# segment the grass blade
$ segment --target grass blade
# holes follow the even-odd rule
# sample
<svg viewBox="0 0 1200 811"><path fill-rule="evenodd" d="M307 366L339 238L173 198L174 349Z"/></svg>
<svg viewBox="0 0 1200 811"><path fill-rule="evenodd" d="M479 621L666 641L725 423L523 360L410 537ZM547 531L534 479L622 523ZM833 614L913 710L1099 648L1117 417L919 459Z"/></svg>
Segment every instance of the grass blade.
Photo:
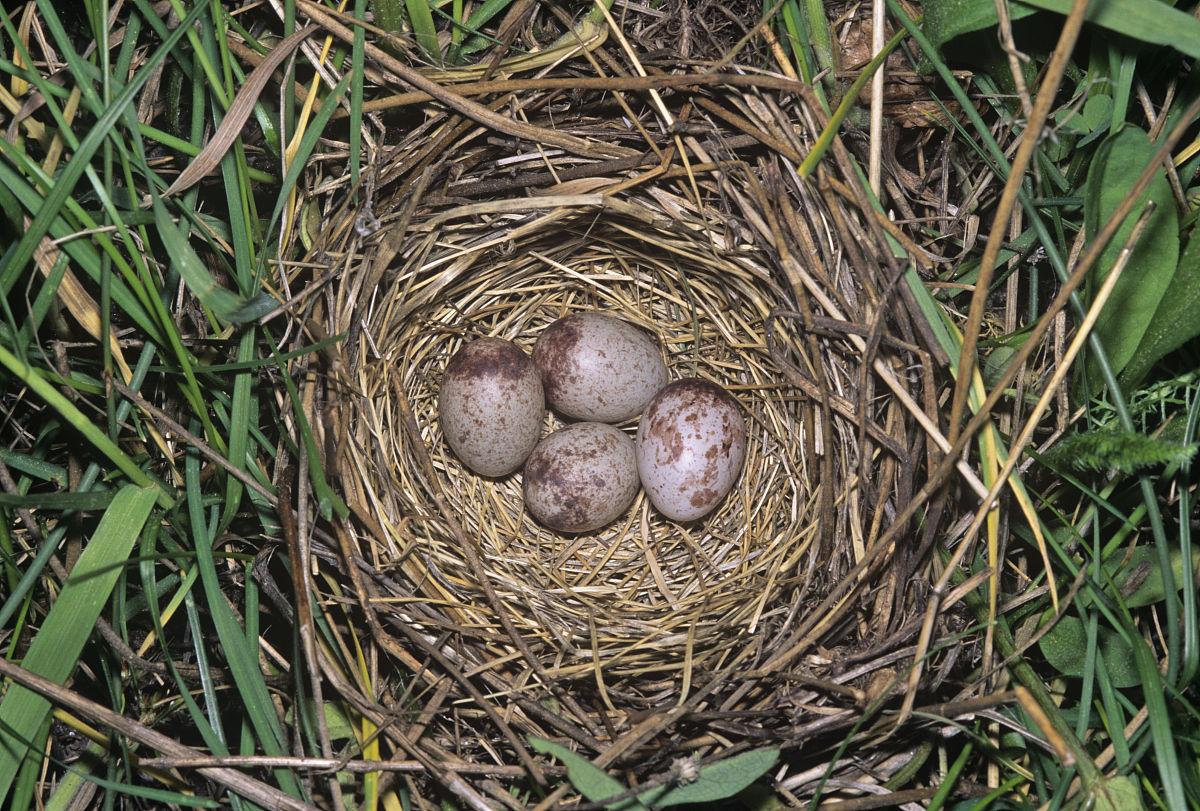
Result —
<svg viewBox="0 0 1200 811"><path fill-rule="evenodd" d="M405 5L417 42L428 58L436 64L441 64L441 53L429 3L425 0L405 0Z"/></svg>
<svg viewBox="0 0 1200 811"><path fill-rule="evenodd" d="M126 486L117 494L76 564L22 661L24 668L61 683L69 677L120 573L120 566L127 558L159 495L155 488ZM26 754L24 741L34 737L50 711L49 701L25 687L12 686L0 704L0 800L7 794L18 769Z"/></svg>
<svg viewBox="0 0 1200 811"><path fill-rule="evenodd" d="M170 507L174 499L162 484L155 482L124 453L117 444L98 428L72 403L34 369L11 354L7 349L0 347L0 363L34 392L61 414L63 418L86 438L135 484L145 487L155 487L161 507Z"/></svg>
<svg viewBox="0 0 1200 811"><path fill-rule="evenodd" d="M185 474L188 508L197 563L207 607L245 711L265 754L280 756L287 754L284 733L259 666L256 648L250 644L226 601L216 567L200 489L200 461L198 455L190 453L185 463ZM295 797L301 797L300 789L294 775L286 770L275 770L281 789Z"/></svg>
<svg viewBox="0 0 1200 811"><path fill-rule="evenodd" d="M119 119L125 115L128 106L153 72L153 68L165 60L177 43L192 29L192 25L207 8L206 4L198 4L181 20L179 25L147 60L142 69L122 90L98 119L68 163L64 167L46 198L14 249L0 269L0 280L13 276L30 261L36 248L88 167L92 158L103 141L110 136Z"/></svg>

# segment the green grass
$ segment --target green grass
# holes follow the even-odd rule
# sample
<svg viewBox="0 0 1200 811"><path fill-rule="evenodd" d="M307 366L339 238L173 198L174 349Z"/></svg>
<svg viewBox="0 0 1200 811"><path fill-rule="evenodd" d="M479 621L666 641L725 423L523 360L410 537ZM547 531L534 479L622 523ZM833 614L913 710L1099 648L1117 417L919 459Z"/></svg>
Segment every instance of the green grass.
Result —
<svg viewBox="0 0 1200 811"><path fill-rule="evenodd" d="M1054 757L1029 748L1033 779L1017 779L1017 789L1054 806L1067 800L1073 778L1091 769L1107 777L1089 782L1098 807L1116 807L1105 793L1115 785L1117 794L1154 807L1183 808L1199 803L1197 718L1182 693L1195 677L1194 655L1197 621L1194 572L1181 561L1191 559L1192 450L1172 459L1169 448L1193 449L1200 386L1195 383L1195 347L1170 356L1159 352L1138 377L1119 377L1123 367L1141 350L1138 336L1168 316L1153 301L1139 312L1113 313L1104 333L1091 335L1088 352L1095 377L1077 375L1070 394L1084 412L1075 431L1080 437L1103 431L1146 440L1099 448L1109 456L1094 462L1063 457L1037 474L1042 527L1053 542L1060 583L1082 575L1084 583L1065 613L1083 632L1063 639L1082 668L1059 674L1048 662L1060 661L1064 651L1047 649L1054 635L1020 654L1007 643L999 648L1015 681L1051 691L1039 705L1079 744L1088 762L1067 769ZM1068 146L1048 140L1039 144L1038 172L1025 178L1020 199L1026 232L1057 277L1065 279L1072 235L1083 226L1079 208L1069 214L1051 202L1054 197L1078 198L1087 208L1088 183L1120 200L1130 182L1095 185L1106 157L1104 135L1145 124L1140 111L1128 104L1134 54L1098 29L1091 29L1090 49L1103 57L1073 67L1074 95L1114 97L1111 119L1057 134ZM921 29L894 2L889 9L915 41L918 59L935 70L965 113L966 125L951 115L963 143L1003 179L1008 165L999 142L926 33L943 42L969 36L994 37L986 28L974 36L970 25L947 37L944 28ZM1159 204L1171 216L1165 234L1138 247L1152 257L1131 267L1138 294L1165 278L1178 277L1175 296L1188 296L1195 273L1189 261L1166 249L1195 238L1174 222L1174 199ZM1152 601L1128 606L1119 584L1131 568L1123 560L1136 545L1150 553L1136 558L1154 569L1159 587ZM1035 263L1024 260L1014 269L1029 297L1029 318L1037 317L1047 281ZM1162 50L1154 52L1158 73L1142 73L1137 78L1161 92L1180 56ZM926 13L949 25L973 18L950 2L927 4ZM1044 599L1025 605L1011 622L1028 624L1049 602ZM1014 122L1019 114L1012 98L996 97L992 109ZM1008 77L984 60L985 88L1004 84ZM1140 172L1152 150L1121 160L1125 171ZM1171 125L1196 96L1192 86L1173 105ZM1126 740L1122 728L1143 707L1148 719ZM954 293L937 293L948 308L966 306ZM1111 744L1116 755L1099 767L1090 763ZM1140 461L1151 446L1155 442L1161 458L1147 466ZM1029 546L1009 546L1011 559L1029 558ZM1007 772L994 753L979 751L979 769L990 759ZM1190 323L1173 346L1185 345L1196 333ZM1102 274L1115 257L1115 249L1104 256L1095 273ZM1185 188L1194 181L1194 164L1180 173ZM1077 294L1070 305L1081 316L1087 299ZM1038 735L1038 727L1018 713L1012 717ZM1062 452L1074 456L1089 446L1076 442ZM1134 676L1114 684L1117 667ZM1161 30L1147 41L1168 42ZM985 4L959 4L986 13ZM1014 523L1018 538L1033 539ZM988 619L985 604L979 603L980 619ZM1034 54L1036 68L1048 54ZM990 345L1003 345L1003 337L993 337ZM1008 629L998 639L1012 639Z"/></svg>
<svg viewBox="0 0 1200 811"><path fill-rule="evenodd" d="M69 676L121 572L121 568L133 547L157 500L157 489L127 485L115 496L40 627L22 660L22 667L60 683ZM0 795L7 794L28 752L28 743L35 740L52 707L48 700L25 688L15 686L9 689L0 705Z"/></svg>
<svg viewBox="0 0 1200 811"><path fill-rule="evenodd" d="M150 148L172 150L176 167L187 161L230 105L246 72L229 50L224 31L240 24L219 4L178 4L183 21L168 30L146 2L136 2L110 29L104 17L108 3L87 2L74 14L62 5L40 4L37 19L68 68L60 85L8 61L0 65L6 78L20 75L45 96L46 137L0 141L1 205L9 246L0 257L0 285L6 294L27 285L35 308L28 313L7 309L0 330L0 357L8 392L17 386L40 405L37 444L4 454L17 491L3 496L4 525L0 622L23 666L62 682L84 661L118 708L130 695L116 676L130 665L92 633L97 617L125 605L112 629L136 649L134 633L154 632L150 657L174 661L182 643L233 679L219 689L205 668L197 697L174 669L175 687L163 690L134 669L130 677L145 684L145 722L175 716L176 728L196 730L212 752L288 754L292 747L260 657L256 619L244 623L229 604L224 579L232 567L249 580L248 557L213 542L231 532L279 539L275 520L248 525L244 485L222 469L203 473L199 456L103 381L108 374L150 399L171 398L183 407L174 416L230 467L258 479L262 462L275 455L279 439L271 392L259 384L258 370L306 357L314 348L275 354L276 335L253 321L276 303L263 286L283 205L347 84L321 96L284 179L249 164L248 148L240 140L222 159L212 182L166 201L157 197L167 185ZM25 743L0 755L0 798L23 808L39 785L40 764L23 753L43 749L48 702L13 687L0 707L6 734ZM63 330L95 319L101 334L132 328L140 342L132 375L108 342L71 360L69 374L59 374L46 350L52 312ZM176 785L147 789L119 749L107 752L104 766L63 786L95 780L110 799L126 794L174 802ZM159 71L187 78L174 102L189 114L161 124L183 128L173 132L137 121L133 112L145 86ZM65 510L75 523L59 523L31 557L10 533L18 509ZM60 584L48 565L72 525L82 532L84 551L66 584ZM32 271L35 252L46 237L60 239L63 258L46 277ZM199 334L183 331L171 299L181 282L203 328ZM14 19L4 18L4 51L33 64ZM95 297L84 301L62 298L65 273L81 274ZM284 768L273 775L276 785L299 799L306 794L293 772ZM61 443L68 442L87 470L68 481ZM51 172L44 171L51 133L63 140L63 159ZM198 337L215 343L228 363L214 363L194 349ZM261 219L264 182L275 218ZM138 208L146 192L155 198L150 212ZM72 799L61 787L53 800L59 807ZM99 526L88 528L88 514L104 512ZM108 39L120 28L124 42L110 49ZM72 113L67 91L78 92L78 110ZM80 50L91 40L99 46L87 57Z"/></svg>
<svg viewBox="0 0 1200 811"><path fill-rule="evenodd" d="M19 16L0 19L0 82L25 81L45 103L0 143L0 388L3 394L5 488L0 493L0 637L5 657L215 754L380 755L379 745L338 733L338 749L324 752L320 727L330 703L316 700L294 628L263 599L253 566L257 550L291 543L272 506L297 466L324 521L340 522L349 512L325 468L297 372L338 339L284 332L283 318L261 322L283 295L274 260L302 258L292 207L303 196L310 159L345 138L351 190L364 200L363 114L369 34L356 25L352 44L331 47L329 61L343 70L306 111L273 80L209 178L176 196L162 193L227 115L250 69L230 49L227 32L261 36L260 19L216 3L172 3L181 23L169 27L146 0L131 1L110 28L105 1L79 4L36 3L39 31L65 66L53 79L39 70L40 40L23 35ZM1037 741L1054 734L1077 759L1073 767L1030 739L1007 740L981 719L962 724L958 748L924 740L925 756L886 787L928 789L930 807L964 809L1011 804L1114 808L1127 801L1169 809L1200 805L1200 718L1193 687L1200 670L1200 623L1193 558L1200 381L1194 302L1200 302L1200 239L1194 234L1198 157L1176 167L1189 206L1179 209L1165 175L1156 184L1160 233L1142 246L1136 272L1153 273L1124 298L1137 301L1095 334L1069 392L1075 418L1056 452L1036 453L1021 480L1036 513L1032 524L1010 507L1002 559L990 560L985 543L964 559L952 584L999 563L997 614L985 583L965 597L974 640L990 626L1006 679L1029 690L1037 710L1009 703L995 711ZM992 303L1018 290L1018 326L983 336L980 369L995 381L1071 270L1072 245L1081 229L1096 230L1199 92L1193 74L1189 15L1163 4L1124 33L1144 41L1141 50L1112 35L1112 9L1095 19L1066 74L1063 91L1018 197L1022 226L1000 254ZM925 26L889 1L896 36L888 43L939 80L957 160L1006 182L1022 124L1005 62L981 59L971 88L959 81L951 54L987 51L992 0L927 2ZM73 770L51 755L52 794L39 756L51 736L48 701L11 686L0 701L0 805L65 808L92 783L109 808L131 799L211 808L168 777L139 772L131 745L116 736ZM398 34L391 50L432 66L462 67L492 46L511 1L353 0L346 12ZM854 113L853 98L882 57L851 84L835 77L837 41L819 2L785 0L771 23L798 76L813 81L834 122L797 173L807 178ZM970 295L953 287L924 285L914 271L907 276L949 356L959 357L955 332ZM317 635L333 666L368 684L367 669L320 606ZM1120 232L1066 312L1077 323L1124 241ZM401 802L373 776L342 787L347 797L367 808ZM297 799L322 782L280 767L257 775ZM1020 427L1019 421L973 451L975 464L996 464ZM1143 138L1140 88L1156 107L1173 98L1164 127ZM1053 28L1065 3L1038 0L1013 14ZM934 281L971 284L979 274L979 248ZM1064 602L1056 615L1049 594L1015 600L1049 582L1037 536L1041 536ZM94 628L101 619L126 647L163 666L150 676ZM137 120L138 106L155 86L164 109L150 122ZM1036 398L1048 367L1023 368L1026 398ZM288 1L285 20L265 26L286 36L304 23ZM135 402L136 397L163 407L190 439ZM985 785L989 766L998 774L993 790L963 801L960 789ZM300 58L284 79L309 85L313 75ZM102 337L56 362L54 342L80 343ZM1050 55L1029 45L1031 82ZM975 211L987 232L994 202L985 196ZM1012 387L991 416L1017 411ZM253 807L232 791L218 797L235 808ZM268 495L250 491L233 471L262 485ZM996 675L976 660L970 680ZM1194 126L1172 153L1179 154L1196 135ZM927 229L930 241L956 239Z"/></svg>

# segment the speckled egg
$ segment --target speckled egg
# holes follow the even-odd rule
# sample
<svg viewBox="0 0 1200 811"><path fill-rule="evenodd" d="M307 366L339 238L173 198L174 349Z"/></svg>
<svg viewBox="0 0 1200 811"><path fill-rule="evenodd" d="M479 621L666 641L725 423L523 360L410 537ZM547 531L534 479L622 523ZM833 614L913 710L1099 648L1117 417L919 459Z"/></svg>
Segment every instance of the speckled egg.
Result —
<svg viewBox="0 0 1200 811"><path fill-rule="evenodd" d="M557 320L542 333L535 346L533 356L542 380L548 404L562 415L574 419L611 423L623 422L640 414L652 397L668 381L667 370L656 342L648 333L625 321L599 313L577 313Z"/></svg>
<svg viewBox="0 0 1200 811"><path fill-rule="evenodd" d="M536 519L549 528L570 533L586 532L605 526L626 511L637 494L639 482L633 442L621 431L610 425L593 422L583 422L569 425L548 435L539 443L526 463L523 476L524 505Z"/></svg>
<svg viewBox="0 0 1200 811"><path fill-rule="evenodd" d="M681 522L698 519L713 510L730 491L738 479L746 455L747 435L746 426L740 407L732 396L719 386L702 379L690 378L670 383L656 394L643 413L637 432L636 451L640 479L653 505L666 517Z"/></svg>
<svg viewBox="0 0 1200 811"><path fill-rule="evenodd" d="M446 442L463 463L478 474L490 477L503 476L519 468L536 446L542 430L545 416L544 394L539 375L528 355L512 342L496 338L481 338L464 345L449 361L439 392L439 420Z"/></svg>

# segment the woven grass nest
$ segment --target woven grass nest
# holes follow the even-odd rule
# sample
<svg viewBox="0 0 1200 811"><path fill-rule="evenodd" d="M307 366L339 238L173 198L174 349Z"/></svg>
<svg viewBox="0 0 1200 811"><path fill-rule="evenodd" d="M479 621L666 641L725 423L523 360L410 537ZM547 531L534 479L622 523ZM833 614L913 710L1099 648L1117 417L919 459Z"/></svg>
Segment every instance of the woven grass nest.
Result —
<svg viewBox="0 0 1200 811"><path fill-rule="evenodd" d="M473 217L465 223L447 219L455 231L430 231L439 249L410 274L398 276L372 336L381 356L363 363L364 410L356 415L375 437L386 437L386 465L362 458L363 488L380 495L378 522L387 531L379 556L460 625L479 628L494 624L493 610L461 548L461 540L429 498L437 490L464 533L477 544L496 597L552 677L605 682L629 677L669 683L695 667L715 668L762 627L780 626L781 595L797 585L797 567L815 535L814 494L819 472L806 461L806 436L794 389L782 384L768 347L767 323L784 295L764 270L733 256L704 256L692 236L633 208L609 212L599 198L580 198L519 238L510 238L509 229L537 216ZM739 399L750 425L747 461L736 491L712 514L695 524L679 525L658 515L643 493L621 519L593 533L566 535L540 526L523 508L520 472L494 481L474 475L453 456L442 438L437 419L437 389L450 356L471 336L486 335L510 339L529 350L545 326L571 312L607 312L649 330L665 348L672 377L699 376L718 382ZM433 470L407 430L398 391L409 401ZM470 251L468 245L500 237L505 248ZM447 268L438 260L467 251ZM505 656L502 640L487 655ZM546 432L563 423L549 415ZM513 207L506 201L489 208L502 212Z"/></svg>
<svg viewBox="0 0 1200 811"><path fill-rule="evenodd" d="M462 745L457 756L497 762L495 746L522 749L507 728L566 735L593 749L659 709L708 707L739 715L736 725L721 724L724 741L753 726L755 739L797 739L799 707L824 707L811 729L829 729L828 714L857 707L872 676L887 675L914 634L924 584L914 557L895 545L875 544L914 490L913 477L929 452L913 410L935 408L929 372L881 223L870 209L846 149L837 140L815 174L801 180L794 163L716 120L703 120L704 137L686 139L704 163L591 162L497 138L477 139L434 161L428 145L464 131L445 116L394 145L368 181L370 206L327 211L321 246L331 264L332 289L316 309L329 333L342 335L341 360L326 387L335 468L352 513L347 536L363 604L385 649L432 688L434 707L456 706L486 746ZM749 429L748 459L736 488L714 513L685 526L659 516L642 493L625 516L595 533L568 536L545 529L522 509L520 473L488 480L466 470L443 442L437 419L437 390L448 360L465 340L484 335L511 339L529 351L543 329L563 314L606 312L645 328L659 340L673 378L700 376L726 387L742 405ZM806 154L826 124L804 95L765 92L738 110L795 154ZM557 129L617 143L629 129L580 105L554 121ZM925 513L924 533L936 531L938 515ZM550 414L545 432L562 423Z"/></svg>

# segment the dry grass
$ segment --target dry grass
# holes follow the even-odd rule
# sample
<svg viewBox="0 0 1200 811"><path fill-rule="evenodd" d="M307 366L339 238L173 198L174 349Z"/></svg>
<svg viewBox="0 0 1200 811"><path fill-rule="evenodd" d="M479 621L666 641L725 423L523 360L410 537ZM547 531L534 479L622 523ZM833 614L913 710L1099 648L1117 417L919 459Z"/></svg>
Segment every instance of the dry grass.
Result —
<svg viewBox="0 0 1200 811"><path fill-rule="evenodd" d="M579 58L502 101L524 123L581 139L575 155L503 138L464 141L470 122L432 110L412 133L384 147L363 176L368 205L343 208L345 181L316 184L323 227L310 258L327 264L307 298L313 332L346 335L313 413L324 415L328 468L337 470L354 517L343 536L349 578L377 645L402 663L420 662L420 685L407 688L402 704L451 742L458 762L502 764L526 759L514 730L572 739L599 763L618 760L648 775L674 755L765 741L793 745L862 720L866 702L894 688L896 654L911 638L926 585L917 549L876 543L915 491L914 473L936 449L896 395L937 423L930 364L878 217L862 198L852 161L838 140L813 179L802 181L788 155L807 155L827 121L801 84L734 64L746 83L659 91L683 135L663 135L653 110L631 94L594 87L565 94L553 82L584 67ZM445 363L468 335L504 336L530 349L542 328L561 315L578 310L610 311L655 333L675 376L702 375L731 389L751 419L748 465L733 495L698 526L666 522L641 495L627 516L593 535L563 536L543 529L522 512L519 475L488 481L465 471L440 440L435 395ZM900 767L893 747L883 746L866 760ZM933 537L941 510L924 514L921 538ZM821 714L820 722L795 723L800 707ZM382 86L375 96L402 98L403 86ZM588 159L601 145L624 156Z"/></svg>

